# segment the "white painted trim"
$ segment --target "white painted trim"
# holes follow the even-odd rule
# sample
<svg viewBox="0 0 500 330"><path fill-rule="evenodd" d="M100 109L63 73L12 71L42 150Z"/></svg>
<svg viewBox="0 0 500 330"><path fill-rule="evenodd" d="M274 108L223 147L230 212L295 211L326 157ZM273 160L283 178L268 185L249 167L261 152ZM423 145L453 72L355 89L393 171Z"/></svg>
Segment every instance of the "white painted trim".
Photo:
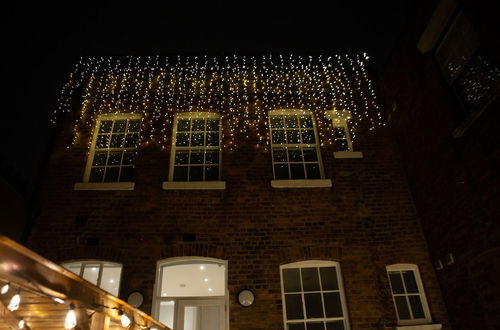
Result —
<svg viewBox="0 0 500 330"><path fill-rule="evenodd" d="M274 188L328 188L332 187L332 179L311 179L309 180L272 180L270 185Z"/></svg>
<svg viewBox="0 0 500 330"><path fill-rule="evenodd" d="M338 152L334 152L334 158L341 159L359 159L363 158L363 154L362 152L346 151L336 151Z"/></svg>
<svg viewBox="0 0 500 330"><path fill-rule="evenodd" d="M135 182L89 182L77 182L74 186L74 190L134 190L135 184Z"/></svg>
<svg viewBox="0 0 500 330"><path fill-rule="evenodd" d="M397 325L396 330L438 330L442 329L442 324L427 324L425 325L416 325L402 326L398 326Z"/></svg>
<svg viewBox="0 0 500 330"><path fill-rule="evenodd" d="M222 190L226 189L226 181L165 181L162 186L164 190Z"/></svg>

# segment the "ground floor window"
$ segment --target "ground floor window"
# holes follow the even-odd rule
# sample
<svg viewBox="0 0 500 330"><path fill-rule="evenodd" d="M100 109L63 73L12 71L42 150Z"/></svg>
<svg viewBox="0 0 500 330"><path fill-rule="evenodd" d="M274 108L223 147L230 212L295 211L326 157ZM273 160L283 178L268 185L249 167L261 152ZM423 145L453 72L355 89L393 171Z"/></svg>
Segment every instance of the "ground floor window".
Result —
<svg viewBox="0 0 500 330"><path fill-rule="evenodd" d="M158 262L155 289L153 316L161 322L174 330L226 330L228 322L226 308L228 294L227 289L227 262L219 259L192 257L194 258L172 258Z"/></svg>
<svg viewBox="0 0 500 330"><path fill-rule="evenodd" d="M103 261L91 260L87 260L83 261L67 262L62 264L62 266L84 279L118 297L120 284L122 268L121 264Z"/></svg>

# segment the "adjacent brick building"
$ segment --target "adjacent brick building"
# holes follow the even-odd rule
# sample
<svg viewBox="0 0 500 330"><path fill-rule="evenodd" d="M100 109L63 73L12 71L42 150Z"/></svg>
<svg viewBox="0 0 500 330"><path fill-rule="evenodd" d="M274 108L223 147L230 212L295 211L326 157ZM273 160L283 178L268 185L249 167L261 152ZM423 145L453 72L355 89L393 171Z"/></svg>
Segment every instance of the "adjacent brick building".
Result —
<svg viewBox="0 0 500 330"><path fill-rule="evenodd" d="M218 117L218 107L182 106L205 94L168 100L177 107L174 117L164 117L161 106L151 112L131 111L135 94L124 98L120 109L111 107L94 112L89 110L97 98L116 101L117 90L131 81L117 79L114 86L99 89L98 74L90 65L82 65L91 78L76 84L72 98L61 98L70 113L58 118L59 127L41 195L41 212L30 240L30 248L51 259L63 263L76 272L126 299L137 290L144 298L141 309L180 329L180 322L194 322L194 316L201 316L203 327L188 329L406 329L450 329L434 269L413 203L397 144L388 129L382 126L374 129L369 121L360 121L348 130L342 130L354 114L336 104L336 112L295 106L293 100L288 104L259 110L259 101L242 97L246 110L231 118L232 107L221 101L226 110ZM238 303L239 294L244 288L253 292L255 301L246 308ZM114 278L105 274L106 267L122 269ZM210 272L217 279L199 277L197 272ZM143 74L153 87L156 75ZM183 293L191 287L206 294ZM121 282L113 288L103 278ZM234 118L239 118L248 125L241 128ZM135 156L135 148L139 130L141 139ZM309 89L310 95L322 94L319 87L317 91ZM354 74L347 68L340 76ZM166 123L155 128L153 120ZM184 91L198 88L194 82ZM100 261L82 265L81 260ZM183 273L183 278L167 276ZM100 275L91 276L91 271L98 271ZM394 302L398 304L399 322ZM350 142L356 133L354 147ZM206 283L194 283L198 278Z"/></svg>

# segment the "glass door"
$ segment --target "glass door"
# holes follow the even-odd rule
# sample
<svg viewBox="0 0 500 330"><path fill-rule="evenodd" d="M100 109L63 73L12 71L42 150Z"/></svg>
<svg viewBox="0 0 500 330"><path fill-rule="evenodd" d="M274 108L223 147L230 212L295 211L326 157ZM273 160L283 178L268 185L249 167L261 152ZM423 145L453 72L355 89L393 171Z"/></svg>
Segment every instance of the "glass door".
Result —
<svg viewBox="0 0 500 330"><path fill-rule="evenodd" d="M224 310L225 304L224 298L213 298L211 299L206 299L200 300L188 299L178 300L177 319L177 323L176 330L224 330L225 328Z"/></svg>

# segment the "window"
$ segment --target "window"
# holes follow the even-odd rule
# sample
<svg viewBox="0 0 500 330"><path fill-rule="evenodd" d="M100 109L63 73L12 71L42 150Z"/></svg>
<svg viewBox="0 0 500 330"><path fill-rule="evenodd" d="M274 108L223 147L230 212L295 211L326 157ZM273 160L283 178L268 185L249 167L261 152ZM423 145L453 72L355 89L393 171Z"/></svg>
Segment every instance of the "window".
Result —
<svg viewBox="0 0 500 330"><path fill-rule="evenodd" d="M228 314L226 310L228 296L227 285L227 261L209 258L189 257L187 258L173 258L161 261L158 264L153 305L153 316L162 323L175 330L202 330L206 329L215 330L222 330L227 329L228 319Z"/></svg>
<svg viewBox="0 0 500 330"><path fill-rule="evenodd" d="M417 266L410 264L396 264L387 266L387 270L392 294L398 320L400 325L423 324L432 322L425 295Z"/></svg>
<svg viewBox="0 0 500 330"><path fill-rule="evenodd" d="M214 113L204 112L197 112L195 113L182 113L177 115L175 119L169 178L170 181L220 181L221 147L221 126L220 115Z"/></svg>
<svg viewBox="0 0 500 330"><path fill-rule="evenodd" d="M120 284L122 268L122 264L101 261L88 260L90 261L82 261L63 263L62 266L79 276L95 285L112 294L118 297Z"/></svg>
<svg viewBox="0 0 500 330"><path fill-rule="evenodd" d="M299 110L274 110L269 112L271 140L274 180L320 179L324 178L321 160L315 121L311 112Z"/></svg>
<svg viewBox="0 0 500 330"><path fill-rule="evenodd" d="M345 299L339 263L328 261L304 261L280 266L281 274L281 281L285 330L338 330L349 329Z"/></svg>
<svg viewBox="0 0 500 330"><path fill-rule="evenodd" d="M128 182L133 181L133 173L135 165L135 159L139 140L141 121L140 115L132 114L113 114L111 115L103 115L98 118L87 164L84 181L87 182Z"/></svg>
<svg viewBox="0 0 500 330"><path fill-rule="evenodd" d="M326 116L331 120L332 124L332 133L334 142L337 150L334 154L334 158L362 158L363 156L362 152L357 152L353 151L353 146L348 124L350 119L352 118L350 111L346 110L339 111L337 110L331 110L326 112Z"/></svg>

